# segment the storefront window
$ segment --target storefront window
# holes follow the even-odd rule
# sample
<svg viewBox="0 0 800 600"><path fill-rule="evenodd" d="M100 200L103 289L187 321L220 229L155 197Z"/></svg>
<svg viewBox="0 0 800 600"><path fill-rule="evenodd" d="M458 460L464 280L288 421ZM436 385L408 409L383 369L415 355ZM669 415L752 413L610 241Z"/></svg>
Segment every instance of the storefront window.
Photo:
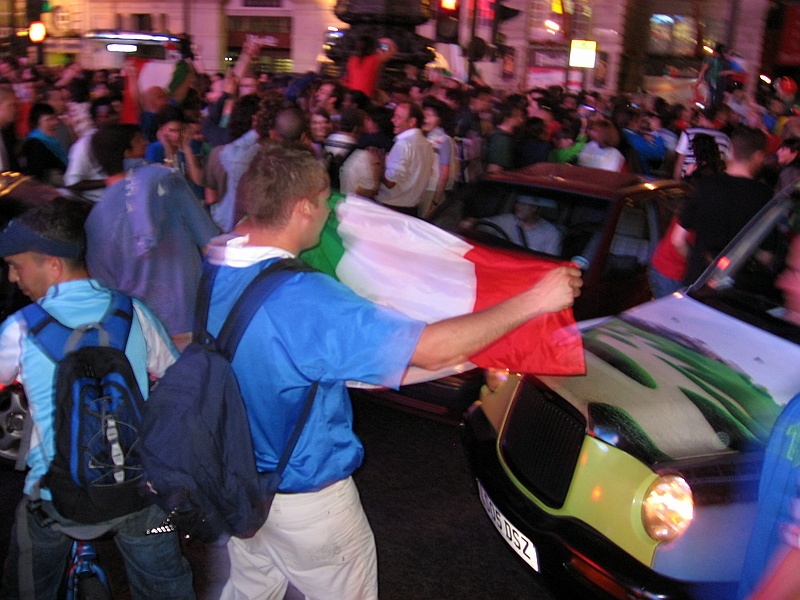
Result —
<svg viewBox="0 0 800 600"><path fill-rule="evenodd" d="M681 15L653 14L650 20L650 35L648 43L648 53L652 55L694 56L697 46L698 28L701 32L703 44L712 47L719 41L724 39L725 27L725 22L718 20L706 20L701 22L699 29L695 18Z"/></svg>

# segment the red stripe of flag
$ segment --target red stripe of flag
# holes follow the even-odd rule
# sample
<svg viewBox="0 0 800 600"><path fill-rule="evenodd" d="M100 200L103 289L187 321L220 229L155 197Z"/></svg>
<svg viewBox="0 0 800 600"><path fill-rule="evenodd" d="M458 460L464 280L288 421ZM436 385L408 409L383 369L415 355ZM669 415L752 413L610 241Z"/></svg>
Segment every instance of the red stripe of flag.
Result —
<svg viewBox="0 0 800 600"><path fill-rule="evenodd" d="M536 318L506 335L470 359L476 365L483 368L508 368L513 371L546 375L572 375L585 373L585 364L581 337L570 308L556 313L547 314ZM499 249L476 246L465 255L466 259L474 263L477 282L475 312L490 307L530 288L557 264L534 257L523 257L518 253Z"/></svg>

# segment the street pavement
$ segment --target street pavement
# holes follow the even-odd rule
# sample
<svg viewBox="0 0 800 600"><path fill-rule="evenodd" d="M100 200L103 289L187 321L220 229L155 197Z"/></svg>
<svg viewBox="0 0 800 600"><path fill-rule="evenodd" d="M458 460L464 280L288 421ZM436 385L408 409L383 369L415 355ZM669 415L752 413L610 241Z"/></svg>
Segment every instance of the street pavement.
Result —
<svg viewBox="0 0 800 600"><path fill-rule="evenodd" d="M378 552L380 596L382 600L405 600L520 599L553 600L554 596L544 589L540 579L507 546L483 511L460 444L458 427L406 414L389 407L380 406L359 396L354 399L355 427L365 446L365 461L355 476L364 507L375 534ZM193 570L199 600L216 600L227 575L228 565L225 549L209 548L198 542L184 543L184 550ZM112 541L100 541L97 549L112 581L115 600L129 600L120 558ZM9 520L19 496L19 476L0 468L0 500L3 504L0 538L8 533Z"/></svg>

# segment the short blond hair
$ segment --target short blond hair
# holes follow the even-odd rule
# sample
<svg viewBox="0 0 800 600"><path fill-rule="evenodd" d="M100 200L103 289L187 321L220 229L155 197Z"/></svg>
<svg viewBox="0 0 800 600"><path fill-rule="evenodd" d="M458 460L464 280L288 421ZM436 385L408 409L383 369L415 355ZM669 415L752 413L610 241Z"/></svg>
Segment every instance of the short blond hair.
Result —
<svg viewBox="0 0 800 600"><path fill-rule="evenodd" d="M258 225L281 229L289 222L293 208L303 197L315 202L320 193L329 186L328 174L309 148L288 145L271 142L262 147L253 159L241 180L237 189L237 201L249 219Z"/></svg>

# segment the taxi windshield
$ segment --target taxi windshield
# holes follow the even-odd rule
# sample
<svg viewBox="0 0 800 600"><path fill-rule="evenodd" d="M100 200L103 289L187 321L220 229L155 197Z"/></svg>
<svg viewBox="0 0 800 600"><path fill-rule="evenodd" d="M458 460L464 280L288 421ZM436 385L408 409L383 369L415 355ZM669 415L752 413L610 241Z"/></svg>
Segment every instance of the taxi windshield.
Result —
<svg viewBox="0 0 800 600"><path fill-rule="evenodd" d="M762 209L688 291L689 295L719 310L794 342L800 342L800 200L786 197L774 199Z"/></svg>

